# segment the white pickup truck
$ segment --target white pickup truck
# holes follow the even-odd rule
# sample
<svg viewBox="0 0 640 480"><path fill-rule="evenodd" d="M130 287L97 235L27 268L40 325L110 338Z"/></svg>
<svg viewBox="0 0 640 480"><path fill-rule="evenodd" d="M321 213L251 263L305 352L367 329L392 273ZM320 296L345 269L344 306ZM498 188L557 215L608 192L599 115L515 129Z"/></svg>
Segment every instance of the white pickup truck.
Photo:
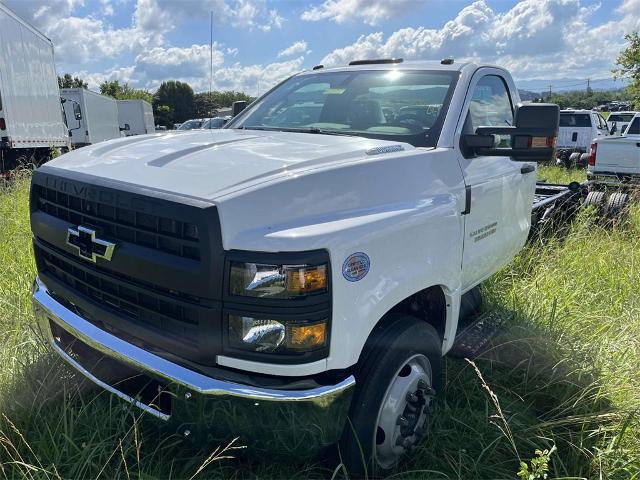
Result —
<svg viewBox="0 0 640 480"><path fill-rule="evenodd" d="M588 179L593 181L596 188L623 188L640 185L640 114L636 114L631 120L623 135L596 139L591 146L587 173Z"/></svg>
<svg viewBox="0 0 640 480"><path fill-rule="evenodd" d="M393 468L402 454L422 439L435 396L441 392L443 357L455 342L462 297L503 266L522 248L529 233L536 180L536 162L553 158L560 110L554 105L522 105L510 74L500 67L442 62L405 62L394 60L353 62L344 68L319 68L290 77L251 105L222 129L130 137L89 146L56 159L34 172L31 197L31 222L38 273L33 294L36 316L52 348L83 375L203 444L214 429L238 436L255 449L290 450L301 456L307 448L339 444L342 458L354 476ZM315 105L299 116L299 105Z"/></svg>
<svg viewBox="0 0 640 480"><path fill-rule="evenodd" d="M610 132L607 123L599 112L588 110L563 109L560 114L560 125L557 142L557 163L569 167L578 165L584 167L587 163L589 148L593 139L609 135Z"/></svg>

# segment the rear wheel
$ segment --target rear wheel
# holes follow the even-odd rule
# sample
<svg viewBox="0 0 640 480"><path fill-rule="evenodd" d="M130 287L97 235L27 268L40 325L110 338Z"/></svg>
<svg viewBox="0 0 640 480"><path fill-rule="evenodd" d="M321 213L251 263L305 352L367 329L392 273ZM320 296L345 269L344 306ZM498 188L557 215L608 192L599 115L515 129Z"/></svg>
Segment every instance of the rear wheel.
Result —
<svg viewBox="0 0 640 480"><path fill-rule="evenodd" d="M629 204L628 195L624 193L617 192L610 195L607 203L606 214L607 220L612 221L610 222L624 220L627 216L629 212Z"/></svg>
<svg viewBox="0 0 640 480"><path fill-rule="evenodd" d="M392 470L398 463L402 455L418 444L426 432L426 426L436 394L440 389L442 370L441 342L438 334L432 326L414 317L404 316L396 318L386 326L374 332L356 369L356 390L352 403L349 422L346 427L340 445L342 459L352 477L359 478L366 476L375 478Z"/></svg>
<svg viewBox="0 0 640 480"><path fill-rule="evenodd" d="M583 204L585 206L591 206L595 208L599 215L601 215L604 213L605 201L605 192L601 191L590 191L587 196Z"/></svg>
<svg viewBox="0 0 640 480"><path fill-rule="evenodd" d="M569 157L569 162L567 166L569 168L573 168L579 165L580 159L581 154L578 152L573 152Z"/></svg>

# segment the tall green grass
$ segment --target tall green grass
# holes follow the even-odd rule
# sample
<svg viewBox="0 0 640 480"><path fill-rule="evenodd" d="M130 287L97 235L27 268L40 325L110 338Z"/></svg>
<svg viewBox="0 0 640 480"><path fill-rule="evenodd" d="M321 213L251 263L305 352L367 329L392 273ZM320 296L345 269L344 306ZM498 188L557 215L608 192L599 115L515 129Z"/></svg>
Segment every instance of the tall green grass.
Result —
<svg viewBox="0 0 640 480"><path fill-rule="evenodd" d="M566 237L539 239L525 248L512 263L484 284L485 309L504 318L507 327L492 349L471 364L463 360L446 360L447 386L425 442L408 456L395 478L454 479L514 479L522 463L529 465L537 449L553 451L549 457L549 478L640 479L640 208L634 206L629 223L610 230L602 228L589 210L581 213ZM187 442L182 436L157 428L154 421L110 395L87 384L34 339L29 296L34 274L28 220L28 176L0 189L0 458L0 478L206 478L285 478L332 477L337 461L332 457L304 463L291 459L263 458L239 447L244 443L242 437L225 450L225 445ZM547 167L539 173L550 182L580 180L585 174Z"/></svg>

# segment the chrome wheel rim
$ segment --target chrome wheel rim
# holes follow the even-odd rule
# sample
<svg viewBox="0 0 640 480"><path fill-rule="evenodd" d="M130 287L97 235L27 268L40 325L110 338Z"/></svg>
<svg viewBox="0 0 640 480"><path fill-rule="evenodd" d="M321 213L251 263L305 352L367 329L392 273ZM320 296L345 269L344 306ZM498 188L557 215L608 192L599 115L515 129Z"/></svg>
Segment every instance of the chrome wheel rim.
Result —
<svg viewBox="0 0 640 480"><path fill-rule="evenodd" d="M377 416L376 429L374 437L376 461L381 468L386 469L393 467L397 462L400 456L416 445L425 433L425 425L435 392L432 386L432 374L431 365L427 357L420 353L409 358L398 370L390 383Z"/></svg>

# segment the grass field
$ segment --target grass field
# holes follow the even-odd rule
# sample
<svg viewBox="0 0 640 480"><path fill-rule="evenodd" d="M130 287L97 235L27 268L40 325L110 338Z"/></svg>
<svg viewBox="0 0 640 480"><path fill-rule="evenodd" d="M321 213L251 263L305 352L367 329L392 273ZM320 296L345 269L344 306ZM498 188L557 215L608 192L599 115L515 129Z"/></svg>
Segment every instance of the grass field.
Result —
<svg viewBox="0 0 640 480"><path fill-rule="evenodd" d="M629 223L609 231L599 227L590 212L583 212L564 239L549 239L529 245L514 261L484 285L485 307L506 319L508 327L500 344L473 365L463 360L446 360L447 386L426 442L409 456L395 478L450 479L515 479L520 470L524 479L542 478L541 468L548 464L548 478L639 479L640 471L640 208L635 206ZM34 339L29 296L34 274L28 220L28 176L0 189L0 385L0 478L283 478L332 477L336 463L325 459L300 464L296 459L261 458L246 450L216 451L217 445L186 445L180 437L163 431L115 398L84 383ZM551 168L542 169L540 177L555 182L579 179L584 173ZM551 450L547 463L535 450ZM521 461L529 467L525 474Z"/></svg>

